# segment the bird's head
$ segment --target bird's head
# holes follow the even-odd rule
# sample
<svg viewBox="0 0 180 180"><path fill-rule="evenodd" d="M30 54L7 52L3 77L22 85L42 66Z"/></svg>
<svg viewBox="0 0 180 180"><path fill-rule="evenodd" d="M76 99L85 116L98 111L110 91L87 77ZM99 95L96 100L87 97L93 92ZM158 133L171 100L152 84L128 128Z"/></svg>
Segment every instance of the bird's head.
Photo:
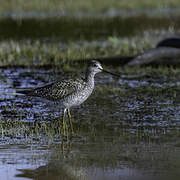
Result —
<svg viewBox="0 0 180 180"><path fill-rule="evenodd" d="M119 77L121 76L118 74L113 73L104 69L100 63L99 61L95 60L91 60L89 63L87 70L87 72L94 73L95 74L101 72L109 73L109 74Z"/></svg>
<svg viewBox="0 0 180 180"><path fill-rule="evenodd" d="M100 63L101 62L99 62L95 60L91 60L88 66L88 70L91 72L98 73L103 71L103 69Z"/></svg>

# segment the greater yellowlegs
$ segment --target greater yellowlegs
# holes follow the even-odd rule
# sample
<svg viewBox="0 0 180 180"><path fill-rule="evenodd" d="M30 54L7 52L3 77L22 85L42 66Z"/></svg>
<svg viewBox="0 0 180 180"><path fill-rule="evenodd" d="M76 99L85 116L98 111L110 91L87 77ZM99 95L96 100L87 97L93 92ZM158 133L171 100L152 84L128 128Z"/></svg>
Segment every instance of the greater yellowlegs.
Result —
<svg viewBox="0 0 180 180"><path fill-rule="evenodd" d="M66 113L67 113L69 121L72 134L74 134L73 126L72 124L70 110L71 107L80 105L82 103L90 96L94 88L94 78L95 74L103 71L109 73L113 75L120 76L118 75L104 70L99 62L95 60L92 60L87 67L85 78L75 78L65 79L61 81L59 81L43 86L35 88L29 89L21 89L16 92L20 93L25 94L29 96L41 97L39 98L44 99L47 101L51 104L52 103L57 107L59 106L64 109L63 117L62 121L63 135L66 135L65 131L66 127L65 120Z"/></svg>

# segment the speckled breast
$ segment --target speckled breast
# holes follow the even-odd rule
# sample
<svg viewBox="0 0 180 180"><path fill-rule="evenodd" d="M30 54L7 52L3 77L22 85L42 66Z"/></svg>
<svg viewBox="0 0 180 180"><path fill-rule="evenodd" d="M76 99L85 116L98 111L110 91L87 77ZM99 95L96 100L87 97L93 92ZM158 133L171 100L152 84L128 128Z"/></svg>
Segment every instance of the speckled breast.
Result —
<svg viewBox="0 0 180 180"><path fill-rule="evenodd" d="M93 90L93 88L91 87L87 87L82 90L72 94L73 95L70 95L63 100L62 105L67 108L69 108L73 106L77 106L83 103L91 94Z"/></svg>

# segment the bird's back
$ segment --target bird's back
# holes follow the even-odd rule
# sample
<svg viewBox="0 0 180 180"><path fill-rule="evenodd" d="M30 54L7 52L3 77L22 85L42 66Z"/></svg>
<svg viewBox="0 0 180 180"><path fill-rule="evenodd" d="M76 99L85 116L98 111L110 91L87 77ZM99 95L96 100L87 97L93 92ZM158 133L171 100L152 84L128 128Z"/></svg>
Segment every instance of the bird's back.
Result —
<svg viewBox="0 0 180 180"><path fill-rule="evenodd" d="M76 91L80 91L84 89L86 85L86 83L82 78L78 78L74 79L70 78L72 79L66 79L59 81L43 86L32 89L24 89L16 91L19 93L25 94L29 96L41 97L42 98L52 101L57 101L63 99L72 94L78 92Z"/></svg>

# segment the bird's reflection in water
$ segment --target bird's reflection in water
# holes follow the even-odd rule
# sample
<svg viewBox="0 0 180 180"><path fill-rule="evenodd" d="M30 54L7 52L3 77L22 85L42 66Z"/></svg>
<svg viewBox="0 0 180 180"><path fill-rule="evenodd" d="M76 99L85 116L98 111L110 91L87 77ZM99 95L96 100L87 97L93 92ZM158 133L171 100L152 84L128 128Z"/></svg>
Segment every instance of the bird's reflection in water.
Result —
<svg viewBox="0 0 180 180"><path fill-rule="evenodd" d="M72 146L71 141L69 141L65 142L67 141L62 141L61 146L61 151L64 158L68 158L68 156L71 150L71 144Z"/></svg>
<svg viewBox="0 0 180 180"><path fill-rule="evenodd" d="M51 158L47 164L43 166L41 166L35 169L21 169L17 170L19 171L23 174L17 174L16 177L23 177L30 178L34 180L50 180L48 179L59 180L61 179L66 180L79 180L83 179L84 180L88 179L86 174L83 168L81 167L77 167L75 164L77 163L72 163L70 158L69 156L71 153L71 145L72 147L71 141L62 141L62 142L59 148L61 149L61 151L57 150L56 153L52 152L51 157ZM56 156L58 157L53 157Z"/></svg>

